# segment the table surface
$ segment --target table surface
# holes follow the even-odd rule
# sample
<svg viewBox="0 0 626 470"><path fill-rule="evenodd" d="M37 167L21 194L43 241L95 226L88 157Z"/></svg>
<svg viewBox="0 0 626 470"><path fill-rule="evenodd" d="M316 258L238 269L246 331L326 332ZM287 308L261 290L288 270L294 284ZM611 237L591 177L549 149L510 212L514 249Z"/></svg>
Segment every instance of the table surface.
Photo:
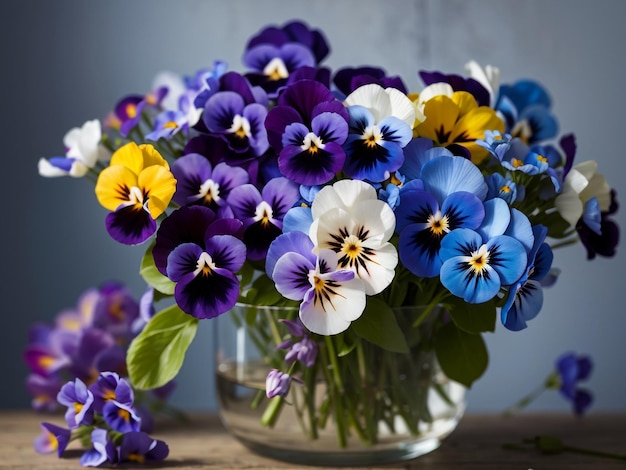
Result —
<svg viewBox="0 0 626 470"><path fill-rule="evenodd" d="M626 414L593 414L580 418L563 414L534 414L525 413L507 418L497 415L470 414L464 417L459 426L444 442L440 448L431 453L403 465L367 468L445 470L460 469L535 470L626 469L626 462L587 455L564 453L556 455L544 455L535 450L512 450L503 448L503 444L516 443L539 434L556 436L568 445L609 452L626 453ZM281 463L254 454L226 433L215 415L199 414L191 417L190 423L167 421L161 422L153 437L165 440L171 449L167 460L157 465L158 468L195 469L199 468L232 469L245 469L320 468ZM63 416L47 416L28 411L0 411L0 468L21 469L63 469L82 468L78 461L81 451L72 443L61 460L54 455L41 455L34 452L31 441L40 433L39 423L44 420L63 426Z"/></svg>

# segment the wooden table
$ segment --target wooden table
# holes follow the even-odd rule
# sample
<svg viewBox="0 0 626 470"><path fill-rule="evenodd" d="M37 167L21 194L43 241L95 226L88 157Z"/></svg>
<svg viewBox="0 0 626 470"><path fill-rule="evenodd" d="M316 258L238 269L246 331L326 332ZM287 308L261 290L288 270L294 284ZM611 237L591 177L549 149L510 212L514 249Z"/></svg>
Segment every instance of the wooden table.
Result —
<svg viewBox="0 0 626 470"><path fill-rule="evenodd" d="M385 467L390 468L441 470L475 469L512 470L626 469L626 462L585 455L567 453L556 455L544 455L535 450L525 451L503 449L503 444L520 443L522 439L540 434L554 435L569 445L604 451L626 453L626 414L591 414L582 418L566 415L546 415L525 413L511 418L492 415L469 415L464 417L460 425L438 450L404 465ZM170 448L170 455L166 461L158 465L159 468L193 469L201 468L216 469L250 469L319 468L284 464L255 455L226 433L214 415L199 415L193 417L190 423L163 422L153 437L165 440ZM39 433L39 421L46 420L63 426L63 418L38 415L29 411L13 412L0 412L0 468L32 470L45 469L81 469L78 459L81 452L71 444L64 459L59 459L54 455L40 455L33 452L32 441Z"/></svg>

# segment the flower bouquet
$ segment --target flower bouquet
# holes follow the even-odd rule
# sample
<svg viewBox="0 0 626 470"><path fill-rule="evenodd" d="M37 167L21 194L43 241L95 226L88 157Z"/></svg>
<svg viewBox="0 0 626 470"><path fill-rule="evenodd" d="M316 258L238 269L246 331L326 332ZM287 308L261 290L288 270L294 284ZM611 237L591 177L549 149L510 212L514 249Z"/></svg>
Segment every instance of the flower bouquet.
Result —
<svg viewBox="0 0 626 470"><path fill-rule="evenodd" d="M116 242L146 246L140 270L156 302L165 303L131 344L127 358L130 380L137 389L159 388L176 376L200 319L227 318L234 326L229 330L218 327L218 391L225 425L250 448L282 459L323 463L371 463L410 458L436 448L441 438L453 430L463 411L463 392L487 369L488 355L481 333L494 331L497 317L508 330L521 331L542 309L543 289L557 281L558 269L552 266L554 248L581 241L590 258L614 255L620 232L611 215L618 209L615 194L592 160L575 164L576 144L572 133L560 137L547 90L531 79L500 85L498 68L468 62L466 76L422 71L423 90L409 91L402 80L375 66L347 67L332 71L322 64L330 49L323 33L298 21L263 29L248 41L242 58L247 71L238 74L221 61L190 76L160 74L148 93L123 97L104 121L93 120L65 135L66 156L40 160L38 169L43 176L93 177L97 200L108 212L105 229Z"/></svg>

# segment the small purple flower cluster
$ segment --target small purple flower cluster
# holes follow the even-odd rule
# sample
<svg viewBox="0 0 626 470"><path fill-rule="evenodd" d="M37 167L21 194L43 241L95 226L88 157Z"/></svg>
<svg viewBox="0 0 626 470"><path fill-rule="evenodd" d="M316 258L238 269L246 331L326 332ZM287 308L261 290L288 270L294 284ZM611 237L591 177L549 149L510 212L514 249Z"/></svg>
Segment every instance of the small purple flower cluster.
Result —
<svg viewBox="0 0 626 470"><path fill-rule="evenodd" d="M64 382L75 378L86 384L93 384L102 371L111 371L123 377L128 375L126 365L126 352L131 340L138 334L153 314L152 302L137 302L126 286L118 282L108 282L97 288L90 288L81 294L74 308L64 310L57 314L54 324L40 323L33 324L29 333L29 343L24 352L24 359L31 372L26 380L27 391L32 397L32 408L38 411L54 411L58 409L57 395L60 391ZM172 383L153 394L154 399L161 401L166 400L175 385ZM143 297L150 298L152 293L150 289Z"/></svg>
<svg viewBox="0 0 626 470"><path fill-rule="evenodd" d="M79 377L63 385L57 396L58 403L67 407L65 418L68 428L63 428L44 421L41 425L43 433L35 439L34 448L38 453L47 453L56 452L60 458L72 440L80 440L87 449L80 458L80 465L94 467L107 463L159 461L165 459L169 452L168 446L162 441L153 439L147 434L153 428L150 415L142 415L142 409L134 406L134 391L127 381L114 372L102 372L94 383L88 387Z"/></svg>
<svg viewBox="0 0 626 470"><path fill-rule="evenodd" d="M277 349L286 350L285 361L290 367L288 372L282 372L274 368L268 373L266 381L266 394L269 399L275 396L280 396L284 397L288 394L292 381L300 382L299 378L292 376L298 362L306 368L312 367L316 361L319 347L316 341L312 339L307 330L299 319L294 321L284 319L280 321L286 326L289 333L289 338L278 346Z"/></svg>

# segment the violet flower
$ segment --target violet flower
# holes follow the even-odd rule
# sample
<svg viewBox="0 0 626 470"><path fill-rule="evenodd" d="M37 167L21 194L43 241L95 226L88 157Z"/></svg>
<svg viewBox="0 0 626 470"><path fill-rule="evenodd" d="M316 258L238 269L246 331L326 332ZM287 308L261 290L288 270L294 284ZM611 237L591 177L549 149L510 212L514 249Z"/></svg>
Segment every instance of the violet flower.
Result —
<svg viewBox="0 0 626 470"><path fill-rule="evenodd" d="M85 424L91 424L93 419L94 411L93 407L94 397L82 380L76 378L73 382L69 382L64 385L58 394L57 399L59 403L68 407L65 416L66 421L71 430Z"/></svg>

